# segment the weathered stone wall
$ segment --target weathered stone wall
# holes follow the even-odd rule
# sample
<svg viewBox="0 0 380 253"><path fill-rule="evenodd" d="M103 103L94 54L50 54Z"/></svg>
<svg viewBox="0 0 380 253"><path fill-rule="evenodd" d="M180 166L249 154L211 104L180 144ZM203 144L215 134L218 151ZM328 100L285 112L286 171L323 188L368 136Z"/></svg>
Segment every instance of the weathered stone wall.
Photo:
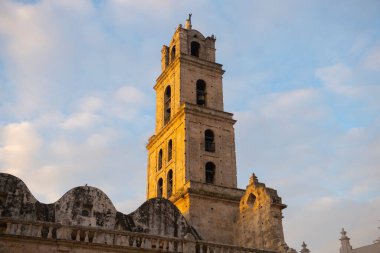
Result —
<svg viewBox="0 0 380 253"><path fill-rule="evenodd" d="M168 198L167 189L168 191L167 182L168 173L171 169L173 172L173 182L172 191L173 193L183 186L186 180L186 172L183 168L185 167L185 131L184 114L182 113L176 115L177 119L172 121L165 127L165 131L162 131L157 135L151 138L147 147L148 149L147 181L147 199L157 197L157 182L161 177L163 180L163 197ZM158 154L161 148L163 152L162 165L161 169L158 168ZM172 142L172 159L168 160L168 145L170 139Z"/></svg>
<svg viewBox="0 0 380 253"><path fill-rule="evenodd" d="M275 250L283 250L287 248L284 238L282 223L282 209L286 207L282 202L281 198L277 195L277 191L266 187L265 184L259 182L255 176L253 175L250 179L249 185L247 187L245 193L240 202L240 212L235 227L235 244L247 247L254 247Z"/></svg>
<svg viewBox="0 0 380 253"><path fill-rule="evenodd" d="M217 113L213 110L192 105L186 103L186 141L186 161L187 171L189 171L188 180L206 183L205 172L205 166L207 162L213 162L215 165L215 173L213 185L215 185L233 188L237 188L237 177L236 166L235 149L234 130L233 125L235 122L230 114L222 112ZM214 134L214 139L215 151L213 152L205 151L205 130L212 130Z"/></svg>
<svg viewBox="0 0 380 253"><path fill-rule="evenodd" d="M211 184L205 184L200 182L190 181L186 183L183 189L171 198L170 198L181 211L187 220L196 230L202 239L207 241L232 244L234 236L233 226L239 211L239 201L244 193L243 190L219 186Z"/></svg>
<svg viewBox="0 0 380 253"><path fill-rule="evenodd" d="M224 72L221 65L214 62L205 62L200 59L196 57L187 55L183 55L180 59L180 70L181 92L181 98L180 96L181 103L187 103L196 104L196 83L199 79L205 81L206 85L206 105L203 107L209 108L220 111L223 111L223 95L222 76Z"/></svg>
<svg viewBox="0 0 380 253"><path fill-rule="evenodd" d="M258 253L276 253L272 251L267 251L224 244L219 244L196 240L192 238L177 238L165 236L161 236L117 230L110 230L91 227L71 226L48 222L34 222L3 218L0 218L0 253L75 253L126 252L130 253L139 252L179 252L190 253L213 252L235 252Z"/></svg>
<svg viewBox="0 0 380 253"><path fill-rule="evenodd" d="M44 213L44 209L38 202L23 182L17 178L8 174L0 173L0 217L18 217L22 219L36 219Z"/></svg>
<svg viewBox="0 0 380 253"><path fill-rule="evenodd" d="M117 211L108 197L100 190L94 187L88 186L77 187L69 191L60 199L56 202L51 204L44 204L37 201L32 195L24 183L19 179L9 174L0 173L0 196L2 196L0 204L0 217L27 220L32 222L35 221L52 222L64 225L101 228L104 229L112 229L183 238L189 234L197 239L197 234L188 224L184 217L175 205L166 199L154 198L147 201L131 214L123 214Z"/></svg>

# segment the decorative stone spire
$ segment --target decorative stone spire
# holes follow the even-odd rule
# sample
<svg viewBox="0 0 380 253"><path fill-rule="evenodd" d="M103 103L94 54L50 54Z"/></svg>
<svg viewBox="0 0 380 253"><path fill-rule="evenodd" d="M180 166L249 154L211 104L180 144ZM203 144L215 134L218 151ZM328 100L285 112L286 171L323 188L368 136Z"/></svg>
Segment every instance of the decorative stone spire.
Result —
<svg viewBox="0 0 380 253"><path fill-rule="evenodd" d="M301 246L302 246L302 248L300 252L301 253L310 253L310 251L307 247L307 245L304 241Z"/></svg>
<svg viewBox="0 0 380 253"><path fill-rule="evenodd" d="M258 183L258 179L256 175L254 174L256 173L252 173L251 178L250 176L249 183L250 185L254 183Z"/></svg>
<svg viewBox="0 0 380 253"><path fill-rule="evenodd" d="M192 28L191 19L192 14L190 12L189 17L190 18L186 19L185 28L189 30L193 29Z"/></svg>
<svg viewBox="0 0 380 253"><path fill-rule="evenodd" d="M346 236L347 232L343 229L345 228L342 228L340 241L341 241L340 253L346 253L351 251L352 249L352 245L351 247L349 240L351 239Z"/></svg>

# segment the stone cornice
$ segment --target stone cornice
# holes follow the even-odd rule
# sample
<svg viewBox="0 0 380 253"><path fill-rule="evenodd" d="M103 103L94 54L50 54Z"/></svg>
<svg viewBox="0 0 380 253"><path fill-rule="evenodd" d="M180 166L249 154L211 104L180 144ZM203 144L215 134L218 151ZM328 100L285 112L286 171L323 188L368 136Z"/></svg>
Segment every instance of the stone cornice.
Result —
<svg viewBox="0 0 380 253"><path fill-rule="evenodd" d="M154 90L156 90L163 79L165 79L168 75L168 74L172 73L173 69L175 69L178 64L186 63L190 65L196 66L208 69L208 70L215 71L220 74L223 75L225 72L222 68L223 65L218 63L212 62L195 57L184 54L180 54L180 55L176 57L174 61L169 64L166 68L159 76L156 80L156 83L154 87L153 86Z"/></svg>
<svg viewBox="0 0 380 253"><path fill-rule="evenodd" d="M176 194L170 197L171 202L175 202L180 199L189 194L194 196L195 195L200 197L207 198L216 199L226 201L239 202L244 194L245 192L243 189L233 188L200 182L194 181L188 181L183 188L179 190Z"/></svg>
<svg viewBox="0 0 380 253"><path fill-rule="evenodd" d="M157 140L159 140L162 135L169 129L170 129L177 120L179 118L183 116L183 115L190 114L202 116L206 116L213 119L225 122L230 122L235 125L236 121L237 120L232 119L233 114L231 113L226 112L204 107L189 103L183 103L176 114L173 117L169 122L169 123L162 128L157 135L153 135L149 138L148 143L145 148L149 149Z"/></svg>

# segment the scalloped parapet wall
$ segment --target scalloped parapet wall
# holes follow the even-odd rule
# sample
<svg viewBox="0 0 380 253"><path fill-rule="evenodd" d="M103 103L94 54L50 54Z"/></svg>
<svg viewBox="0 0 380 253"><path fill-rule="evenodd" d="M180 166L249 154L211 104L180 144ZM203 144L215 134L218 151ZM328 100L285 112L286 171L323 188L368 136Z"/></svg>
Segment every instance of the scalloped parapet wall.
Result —
<svg viewBox="0 0 380 253"><path fill-rule="evenodd" d="M56 202L49 204L45 204L38 201L31 193L25 184L22 180L12 175L4 173L0 173L0 218L20 219L25 221L46 222L58 223L64 225L89 227L134 232L145 233L155 235L183 238L189 238L200 239L198 233L189 225L184 217L174 204L165 199L159 198L155 198L148 200L144 203L135 211L129 214L125 214L118 212L111 201L105 193L97 188L89 186L84 186L76 187L68 191Z"/></svg>

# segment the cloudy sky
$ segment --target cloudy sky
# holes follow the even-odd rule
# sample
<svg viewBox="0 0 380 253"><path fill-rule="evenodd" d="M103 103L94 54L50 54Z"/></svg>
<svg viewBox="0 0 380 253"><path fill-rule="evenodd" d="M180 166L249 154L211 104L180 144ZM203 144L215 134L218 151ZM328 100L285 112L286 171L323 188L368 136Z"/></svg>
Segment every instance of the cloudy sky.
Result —
<svg viewBox="0 0 380 253"><path fill-rule="evenodd" d="M238 121L236 125L236 138L239 187L244 188L252 171L267 185L277 189L288 207L284 212L285 237L289 245L299 250L303 240L313 253L338 252L341 227L345 227L354 247L370 243L380 236L380 149L380 2L376 0L314 1L230 1L108 0L16 1L0 0L0 171L19 176L41 202L50 203L55 201L72 187L87 184L100 188L112 199L118 210L127 213L137 208L145 199L146 157L145 145L154 128L155 96L152 88L160 72L160 51L163 44L168 44L178 24L184 23L188 13L193 13L193 27L207 36L216 35L217 61L225 66L224 89L225 107Z"/></svg>

